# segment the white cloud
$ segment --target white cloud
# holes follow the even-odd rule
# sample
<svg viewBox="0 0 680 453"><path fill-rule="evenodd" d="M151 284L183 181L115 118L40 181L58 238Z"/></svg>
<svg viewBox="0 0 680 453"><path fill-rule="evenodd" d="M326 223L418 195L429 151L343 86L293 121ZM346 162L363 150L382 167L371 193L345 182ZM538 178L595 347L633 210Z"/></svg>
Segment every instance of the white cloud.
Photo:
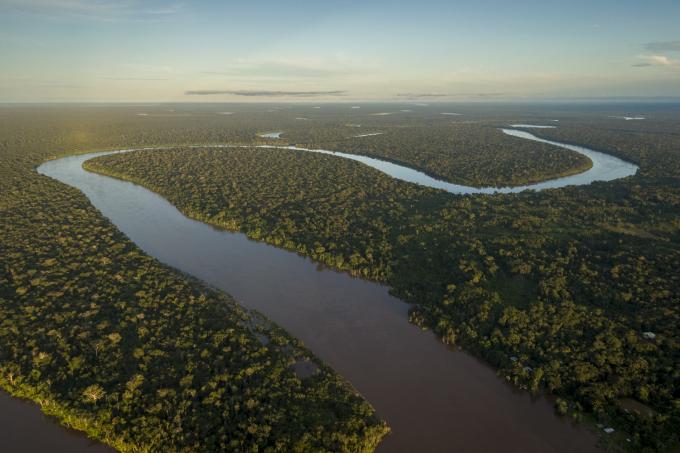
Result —
<svg viewBox="0 0 680 453"><path fill-rule="evenodd" d="M671 60L667 57L662 55L652 55L648 57L649 61L660 65L670 65L672 64Z"/></svg>
<svg viewBox="0 0 680 453"><path fill-rule="evenodd" d="M673 67L680 66L680 60L675 60L671 59L664 55L639 55L636 57L642 61L638 63L632 65L635 67L645 67L654 66Z"/></svg>

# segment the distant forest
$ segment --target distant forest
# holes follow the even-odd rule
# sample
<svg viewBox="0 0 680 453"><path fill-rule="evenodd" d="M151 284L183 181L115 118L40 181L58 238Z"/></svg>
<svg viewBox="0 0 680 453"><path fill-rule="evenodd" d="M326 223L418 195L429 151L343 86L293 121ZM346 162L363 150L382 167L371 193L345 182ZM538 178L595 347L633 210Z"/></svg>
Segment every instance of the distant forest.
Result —
<svg viewBox="0 0 680 453"><path fill-rule="evenodd" d="M55 153L118 147L171 146L172 150L131 152L86 161L86 169L140 183L166 197L187 215L299 253L353 275L388 284L395 295L412 304L410 321L433 331L447 344L458 345L484 358L508 381L528 391L556 395L556 411L582 421L612 424L621 434L619 449L662 451L677 447L680 429L679 368L680 226L680 136L676 114L661 114L655 122L624 123L592 111L560 113L560 128L531 131L545 137L605 150L641 165L637 176L610 182L521 194L458 196L396 180L354 161L299 151L253 148L187 150L183 145L200 143L293 144L336 149L394 160L453 181L475 185L522 184L588 168L580 155L499 135L497 128L512 122L542 121L517 109L495 112L478 106L466 116L475 124L455 124L432 109L416 114L353 117L339 106L303 122L286 109L263 113L252 106L226 118L207 108L188 109L193 115L178 117L162 112L139 118L132 109L3 110L0 131L3 166L1 210L3 271L0 275L0 384L9 391L54 402L62 413L88 422L77 426L107 443L184 446L200 445L201 437L167 430L177 420L199 428L213 408L192 409L186 388L204 392L202 398L219 398L237 422L242 446L256 438L289 449L304 423L317 423L324 436L305 438L303 447L350 451L374 448L387 430L364 401L327 367L314 379L298 379L287 367L295 360L284 352L294 341L274 326L269 331L275 345L264 349L254 341L249 315L223 295L210 291L144 256L93 209L79 192L37 175L32 168ZM242 407L254 412L276 410L282 420L300 404L320 405L345 416L329 425L311 412L285 423L242 419ZM187 381L182 359L176 362L176 380L137 371L168 353L181 345L197 370ZM250 368L258 379L246 379L231 393L209 393L224 376L247 376ZM156 407L147 427L138 432L125 422L141 407ZM182 337L183 327L194 325L213 330L199 338ZM281 140L259 139L258 132L284 130ZM18 333L26 328L39 333L27 344ZM253 393L253 403L233 400L245 390ZM213 325L214 310L223 310L224 325ZM205 440L220 446L233 432ZM292 397L305 385L307 402ZM283 389L274 385L276 376L285 376ZM214 367L215 353L222 359L219 374ZM301 347L295 354L317 360ZM126 399L127 392L141 392L139 399ZM352 136L380 131L384 134L357 138ZM281 398L265 409L273 394ZM122 420L112 432L111 420Z"/></svg>

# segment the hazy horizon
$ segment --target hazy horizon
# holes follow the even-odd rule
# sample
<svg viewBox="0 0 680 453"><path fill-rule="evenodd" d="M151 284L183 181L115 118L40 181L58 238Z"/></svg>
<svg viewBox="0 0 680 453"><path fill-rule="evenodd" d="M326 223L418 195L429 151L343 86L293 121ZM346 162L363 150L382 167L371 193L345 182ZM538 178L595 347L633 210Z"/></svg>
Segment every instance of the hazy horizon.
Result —
<svg viewBox="0 0 680 453"><path fill-rule="evenodd" d="M597 100L621 98L672 98L680 96L680 35L677 31L680 3L668 1L633 2L629 1L575 2L529 1L511 5L497 0L474 3L427 1L413 5L373 2L369 5L352 1L318 3L305 1L288 4L266 1L253 5L227 5L214 1L195 2L124 0L0 0L0 55L4 63L0 76L0 102L201 102L298 101L317 102L424 101L472 101Z"/></svg>

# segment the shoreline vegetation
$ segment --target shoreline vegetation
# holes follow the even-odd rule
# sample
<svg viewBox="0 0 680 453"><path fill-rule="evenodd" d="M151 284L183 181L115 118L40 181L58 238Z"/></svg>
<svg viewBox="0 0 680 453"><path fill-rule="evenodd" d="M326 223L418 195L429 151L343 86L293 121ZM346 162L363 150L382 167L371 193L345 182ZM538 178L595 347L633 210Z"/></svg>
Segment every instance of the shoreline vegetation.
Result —
<svg viewBox="0 0 680 453"><path fill-rule="evenodd" d="M370 184L355 167L351 173L369 208L360 212L385 216L356 225L349 216L362 206L347 205L355 189L321 199L331 207L347 206L327 221L345 223L340 238L359 237L362 242L343 258L362 277L389 283L397 296L414 305L410 321L434 331L445 343L461 345L491 363L505 379L521 388L557 394L556 409L577 419L593 415L599 423L616 426L616 445L631 449L666 450L678 444L677 362L678 278L673 272L680 264L677 215L680 201L678 138L651 122L637 122L622 135L608 129L611 121L587 125L579 137L580 123L562 117L559 129L539 132L542 137L606 149L641 166L639 174L627 180L517 195L452 196L423 188L398 187L399 198L389 193L394 183ZM72 424L85 423L97 439L137 451L140 445L164 445L161 433L169 433L173 442L222 442L207 425L192 433L184 418L198 413L168 402L192 387L166 377L137 372L140 363L150 370L168 362L168 351L195 343L206 347L171 364L191 363L203 378L216 377L199 390L212 402L228 396L211 394L225 381L241 375L229 373L231 355L239 351L236 369L267 356L271 362L249 376L272 370L291 388L313 384L319 393L304 394L357 419L325 437L303 436L305 442L350 446L370 452L387 431L364 400L350 391L343 380L322 365L323 381L300 379L291 371L287 345L300 345L281 331L266 352L242 323L248 317L222 293L217 293L147 257L125 238L76 190L35 174L37 164L69 150L126 148L176 142L252 142L258 130L272 130L272 119L253 109L242 117L194 113L178 118L136 117L136 108L14 107L0 109L0 148L2 152L0 257L0 386L24 389L31 399L74 417ZM241 212L232 219L211 210L225 193L212 193L196 212L245 232L251 238L279 245L286 243L275 228L278 210L292 206L269 204L263 212ZM328 228L288 216L294 228L305 255L339 268L336 254L348 244L328 242ZM288 434L239 424L237 430L248 446L262 436L281 435L284 448ZM193 323L218 335L188 338L187 325ZM337 167L311 174L319 181L338 181ZM253 162L243 161L234 181L253 176ZM212 310L221 310L230 327L211 324ZM184 211L167 185L154 189ZM314 219L320 212L306 211L304 195L295 207ZM268 194L237 192L233 208L242 210L238 197ZM237 412L262 406L239 401ZM219 375L208 357L220 357ZM114 418L109 405L128 412ZM196 189L217 179L191 182ZM163 175L159 168L139 178ZM144 424L140 410L154 415ZM175 409L183 411L177 420L168 415ZM181 422L181 431L173 430L172 420ZM267 409L284 410L285 404L275 404ZM201 406L200 421L211 409ZM161 366L172 375L180 368ZM266 379L253 388L268 389ZM35 333L28 342L20 332ZM274 395L286 400L286 391Z"/></svg>
<svg viewBox="0 0 680 453"><path fill-rule="evenodd" d="M585 304L578 299L595 296L572 287L578 281L600 274L601 258L579 250L578 242L586 241L600 216L586 207L561 209L547 221L549 228L530 233L536 224L509 227L525 215L543 217L542 201L554 194L565 198L574 190L579 194L574 201L590 195L602 207L603 184L562 189L551 194L536 193L490 196L454 196L392 179L375 170L338 158L292 150L249 149L176 149L149 153L142 151L93 158L82 165L88 170L140 184L162 195L187 216L308 256L316 261L352 275L388 284L396 295L413 305L410 322L433 330L446 344L458 344L486 359L516 386L538 393L546 391L557 396L556 409L579 420L595 412L599 420L626 430L639 444L646 445L653 431L671 429L666 423L641 427L626 421L611 400L631 397L649 401L653 391L665 392L657 383L664 372L664 352L630 327L638 321L616 308L608 312L597 304ZM598 297L631 299L617 283L598 282ZM673 335L665 321L647 321L654 331ZM601 371L594 369L592 355L602 348L604 355L596 359ZM511 230L525 237L508 242L505 235ZM625 379L617 385L608 382L612 373ZM455 219L462 215L472 221L456 227ZM577 233L576 241L563 234L565 230ZM504 239L494 240L487 234L493 232ZM649 366L661 359L657 372ZM561 350L568 340L570 355ZM530 238L537 233L542 237L539 243ZM626 342L613 340L623 334ZM631 374L631 367L645 367ZM600 237L605 244L613 239ZM523 242L526 249L518 257ZM581 262L577 268L570 261Z"/></svg>
<svg viewBox="0 0 680 453"><path fill-rule="evenodd" d="M590 169L593 165L589 158L573 151L554 146L505 135L494 125L461 124L457 125L426 125L385 128L386 132L374 135L368 135L357 141L355 136L338 140L338 132L332 130L325 135L294 129L282 136L280 140L271 143L280 144L284 141L305 147L322 147L329 150L367 156L415 169L442 181L479 188L486 187L514 187L537 183L581 173Z"/></svg>
<svg viewBox="0 0 680 453"><path fill-rule="evenodd" d="M62 146L45 139L25 143L25 131L9 132L4 121L0 131L2 151L0 221L0 386L11 395L32 400L62 424L122 451L184 449L233 450L270 447L277 451L372 451L388 430L369 404L344 380L280 328L241 308L229 297L146 256L93 207L82 193L36 173L34 168ZM313 376L299 377L294 366L301 359L319 365ZM67 146L56 155L71 155ZM15 125L33 127L14 120Z"/></svg>
<svg viewBox="0 0 680 453"><path fill-rule="evenodd" d="M81 193L75 192L71 200L59 202L52 196L49 211L52 222L59 222L58 244L34 243L38 255L20 257L17 249L25 244L3 248L3 256L11 260L11 282L1 278L0 309L3 321L0 325L0 387L13 396L36 401L44 413L57 419L61 424L122 451L190 448L225 449L249 448L259 444L281 450L371 451L389 430L360 395L345 380L305 349L303 345L258 313L244 310L229 296L148 257L98 213ZM298 361L310 361L318 366L315 376L302 378L293 369ZM82 223L92 232L81 231L74 249L66 251L68 234ZM4 218L17 228L21 209ZM99 256L81 255L81 249L95 248ZM76 204L77 221L69 211L70 203ZM22 340L21 332L32 332L30 341ZM79 271L82 265L93 266L97 271ZM195 323L198 330L187 330L186 322ZM72 301L58 306L49 301L65 300ZM160 336L155 330L159 328L168 331ZM17 289L11 295L7 284ZM46 186L60 186L55 181Z"/></svg>

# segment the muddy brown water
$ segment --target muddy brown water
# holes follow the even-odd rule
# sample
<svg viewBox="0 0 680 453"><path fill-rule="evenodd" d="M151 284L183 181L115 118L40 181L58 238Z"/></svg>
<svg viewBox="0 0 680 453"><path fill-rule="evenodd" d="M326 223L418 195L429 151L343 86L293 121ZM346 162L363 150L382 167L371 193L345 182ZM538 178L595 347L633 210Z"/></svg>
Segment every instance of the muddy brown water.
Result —
<svg viewBox="0 0 680 453"><path fill-rule="evenodd" d="M40 453L44 452L103 453L113 453L114 450L88 438L83 434L75 431L66 429L58 424L56 420L43 414L36 404L18 398L14 398L5 393L0 391L0 452L7 453Z"/></svg>
<svg viewBox="0 0 680 453"><path fill-rule="evenodd" d="M290 252L249 240L242 234L223 231L186 217L162 197L140 186L84 171L81 164L94 154L63 158L43 164L38 171L81 190L101 212L148 254L231 294L245 307L259 310L303 342L360 391L392 428L392 432L379 447L380 452L486 452L491 451L544 452L595 452L596 437L585 429L557 416L549 402L542 398L533 399L526 393L516 391L497 376L491 368L464 352L450 350L430 333L422 331L407 322L407 304L389 295L386 287L318 266L310 260ZM37 422L27 429L42 432L44 423Z"/></svg>

